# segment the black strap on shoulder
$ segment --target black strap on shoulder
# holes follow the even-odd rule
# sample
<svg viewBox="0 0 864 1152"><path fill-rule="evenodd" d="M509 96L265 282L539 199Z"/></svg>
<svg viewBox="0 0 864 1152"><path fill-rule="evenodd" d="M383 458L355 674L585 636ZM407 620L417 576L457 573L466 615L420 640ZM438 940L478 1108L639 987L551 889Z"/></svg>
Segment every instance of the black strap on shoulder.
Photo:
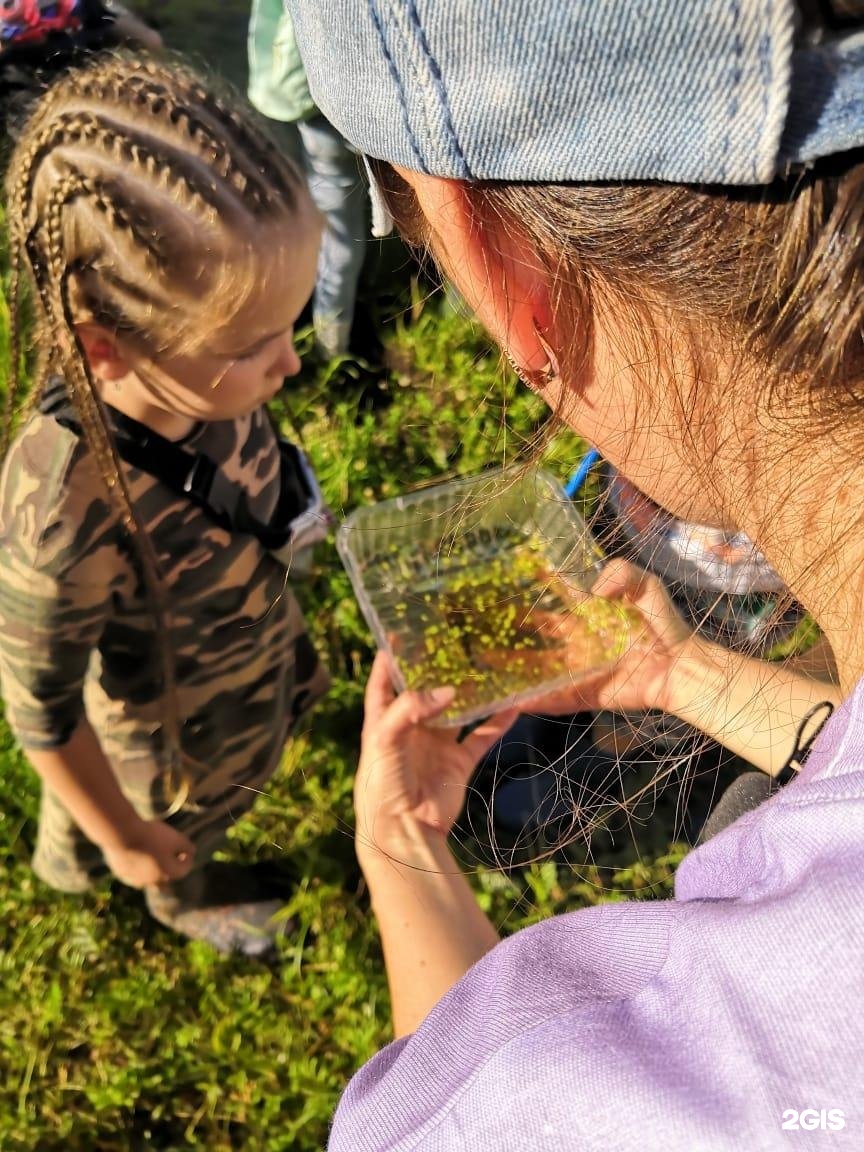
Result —
<svg viewBox="0 0 864 1152"><path fill-rule="evenodd" d="M249 508L245 491L233 481L206 455L169 440L132 418L112 410L115 440L119 454L126 462L155 477L177 494L197 505L226 531L247 533L258 538L263 547L272 550L282 548L291 537L291 523L308 508L312 494L307 485L296 446L277 437L280 459L279 493L271 521L268 525L254 517Z"/></svg>
<svg viewBox="0 0 864 1152"><path fill-rule="evenodd" d="M204 454L188 450L178 443L168 439L133 418L113 410L111 414L114 427L114 438L118 453L125 462L153 476L179 496L199 506L221 527L228 531L236 530L235 522L240 494L239 487L226 481L222 484L215 484L218 469L214 462Z"/></svg>
<svg viewBox="0 0 864 1152"><path fill-rule="evenodd" d="M249 509L246 493L241 486L229 479L210 457L164 437L140 422L106 405L110 412L117 452L125 462L157 479L177 495L200 507L217 525L227 531L252 535L258 538L264 548L273 550L283 547L291 536L291 522L308 509L312 494L305 477L298 449L290 442L277 438L280 455L280 488L271 522L266 524L254 517ZM40 410L80 437L81 429L64 389L48 388L40 403Z"/></svg>
<svg viewBox="0 0 864 1152"><path fill-rule="evenodd" d="M279 438L277 442L280 454L280 489L271 523L268 527L256 521L257 528L253 531L264 547L271 550L278 550L286 544L291 535L291 523L309 508L314 499L314 493L308 482L299 449L289 441Z"/></svg>

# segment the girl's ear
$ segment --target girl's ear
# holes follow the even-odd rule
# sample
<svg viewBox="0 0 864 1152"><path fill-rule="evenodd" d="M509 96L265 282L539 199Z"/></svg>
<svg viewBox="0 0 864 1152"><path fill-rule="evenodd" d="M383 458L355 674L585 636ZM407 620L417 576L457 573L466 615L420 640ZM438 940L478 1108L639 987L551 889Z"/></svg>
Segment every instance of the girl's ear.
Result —
<svg viewBox="0 0 864 1152"><path fill-rule="evenodd" d="M84 350L93 377L98 380L109 381L118 381L130 373L131 366L114 335L99 325L91 322L76 323L75 328Z"/></svg>
<svg viewBox="0 0 864 1152"><path fill-rule="evenodd" d="M450 278L478 318L528 379L549 369L550 356L538 334L553 344L548 277L526 240L515 231L507 229L501 221L490 223L479 221L472 210L462 182L413 172L399 168L399 174L410 184L435 235L434 249Z"/></svg>

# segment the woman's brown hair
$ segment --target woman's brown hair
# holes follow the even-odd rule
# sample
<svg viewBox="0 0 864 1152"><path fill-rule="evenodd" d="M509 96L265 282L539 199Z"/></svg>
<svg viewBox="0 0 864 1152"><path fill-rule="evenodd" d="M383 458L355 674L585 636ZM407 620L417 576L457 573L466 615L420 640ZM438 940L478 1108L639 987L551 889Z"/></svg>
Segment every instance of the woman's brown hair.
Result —
<svg viewBox="0 0 864 1152"><path fill-rule="evenodd" d="M549 272L558 332L580 334L560 349L562 366L576 373L590 357L594 310L597 301L613 303L621 315L644 324L649 307L661 304L692 328L709 330L764 368L764 380L775 386L788 377L804 375L812 382L810 404L814 411L843 419L850 397L858 403L864 368L864 163L859 153L830 159L760 190L653 184L535 185L481 182L463 185L465 198L478 227L519 233ZM432 235L410 188L388 165L373 163L394 219L408 242L428 252Z"/></svg>

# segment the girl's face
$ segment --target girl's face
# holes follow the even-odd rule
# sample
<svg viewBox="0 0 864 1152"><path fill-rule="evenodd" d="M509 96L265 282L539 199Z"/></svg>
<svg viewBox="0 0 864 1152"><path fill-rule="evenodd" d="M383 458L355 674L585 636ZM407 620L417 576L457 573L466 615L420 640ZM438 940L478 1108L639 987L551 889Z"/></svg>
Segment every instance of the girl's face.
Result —
<svg viewBox="0 0 864 1152"><path fill-rule="evenodd" d="M249 413L276 396L286 378L299 372L300 361L294 347L294 324L314 289L320 233L317 221L310 215L308 227L297 229L288 246L290 260L280 264L278 273L268 280L266 293L258 294L223 328L217 330L205 349L193 354L132 362L132 372L155 406L170 414L198 421L227 420Z"/></svg>

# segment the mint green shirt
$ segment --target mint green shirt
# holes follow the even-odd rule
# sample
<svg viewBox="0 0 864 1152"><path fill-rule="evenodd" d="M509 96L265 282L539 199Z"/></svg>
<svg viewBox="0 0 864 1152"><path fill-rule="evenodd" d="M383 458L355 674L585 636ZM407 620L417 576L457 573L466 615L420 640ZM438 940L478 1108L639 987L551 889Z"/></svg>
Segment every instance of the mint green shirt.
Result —
<svg viewBox="0 0 864 1152"><path fill-rule="evenodd" d="M253 0L248 39L249 75L248 97L253 106L264 115L277 121L290 122L308 118L318 112L309 91L305 70L298 50L292 21L281 0Z"/></svg>

